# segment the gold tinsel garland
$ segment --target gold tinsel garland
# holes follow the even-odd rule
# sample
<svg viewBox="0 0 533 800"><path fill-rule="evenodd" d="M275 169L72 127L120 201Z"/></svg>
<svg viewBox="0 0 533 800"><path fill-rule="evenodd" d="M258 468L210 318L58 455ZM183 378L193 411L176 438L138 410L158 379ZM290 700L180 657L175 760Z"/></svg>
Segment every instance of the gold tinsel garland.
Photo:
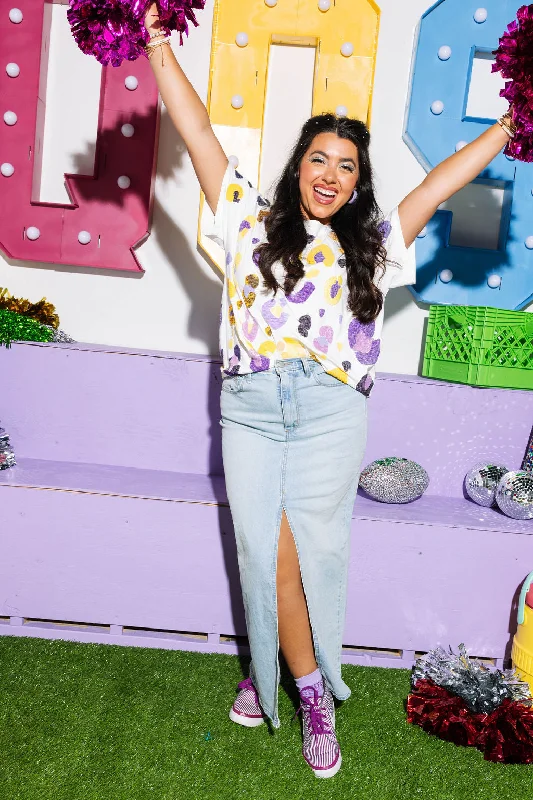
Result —
<svg viewBox="0 0 533 800"><path fill-rule="evenodd" d="M12 311L31 318L43 324L48 325L55 329L59 328L59 317L56 312L55 306L43 298L38 303L33 303L26 299L13 297L8 290L0 287L0 310L5 310Z"/></svg>

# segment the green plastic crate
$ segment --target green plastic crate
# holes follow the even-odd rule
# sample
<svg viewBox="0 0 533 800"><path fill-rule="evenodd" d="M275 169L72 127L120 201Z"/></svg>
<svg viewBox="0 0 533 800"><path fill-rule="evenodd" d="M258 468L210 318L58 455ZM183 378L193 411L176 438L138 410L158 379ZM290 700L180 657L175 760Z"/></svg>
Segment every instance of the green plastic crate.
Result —
<svg viewBox="0 0 533 800"><path fill-rule="evenodd" d="M526 389L533 389L533 314L485 307L432 305L430 309L426 339L422 375L429 377L476 386Z"/></svg>

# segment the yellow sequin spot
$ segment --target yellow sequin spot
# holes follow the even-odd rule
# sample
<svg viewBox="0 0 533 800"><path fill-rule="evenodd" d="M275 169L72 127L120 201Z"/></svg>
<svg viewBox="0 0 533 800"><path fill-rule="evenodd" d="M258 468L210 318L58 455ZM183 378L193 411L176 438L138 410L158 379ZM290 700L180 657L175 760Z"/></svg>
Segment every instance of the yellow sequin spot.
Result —
<svg viewBox="0 0 533 800"><path fill-rule="evenodd" d="M255 225L257 220L253 215L249 215L244 219L239 228L239 237L244 238L247 234Z"/></svg>
<svg viewBox="0 0 533 800"><path fill-rule="evenodd" d="M255 289L259 284L259 279L257 275L253 274L247 275L245 280L244 299L247 308L250 309L254 303L256 299L256 295L255 291L251 291L251 289Z"/></svg>
<svg viewBox="0 0 533 800"><path fill-rule="evenodd" d="M241 309L243 304L242 300L238 300L236 304L238 309Z"/></svg>
<svg viewBox="0 0 533 800"><path fill-rule="evenodd" d="M229 321L230 325L234 326L235 324L235 319L234 310L232 304L230 304L229 307L228 311L229 315Z"/></svg>
<svg viewBox="0 0 533 800"><path fill-rule="evenodd" d="M307 256L307 261L309 264L324 265L328 267L332 266L335 262L335 257L333 251L326 244L321 244L311 249L311 250Z"/></svg>
<svg viewBox="0 0 533 800"><path fill-rule="evenodd" d="M242 187L238 184L229 184L226 194L226 199L228 202L239 203L242 199L244 193Z"/></svg>
<svg viewBox="0 0 533 800"><path fill-rule="evenodd" d="M334 305L338 304L342 296L342 286L343 280L342 276L334 276L326 281L324 288L324 294L326 302L330 305Z"/></svg>
<svg viewBox="0 0 533 800"><path fill-rule="evenodd" d="M261 222L268 217L270 212L265 210L261 210L258 215L257 220L259 222Z"/></svg>
<svg viewBox="0 0 533 800"><path fill-rule="evenodd" d="M338 342L337 345L339 351L341 351L343 348L343 344L342 342Z"/></svg>
<svg viewBox="0 0 533 800"><path fill-rule="evenodd" d="M283 358L302 358L308 356L308 352L306 348L296 339L289 337L282 339L285 346L283 352Z"/></svg>
<svg viewBox="0 0 533 800"><path fill-rule="evenodd" d="M337 235L335 232L331 231L330 234L330 239L335 242L339 244L339 240Z"/></svg>
<svg viewBox="0 0 533 800"><path fill-rule="evenodd" d="M320 270L316 268L313 268L306 271L306 278L314 278L319 276L320 274Z"/></svg>
<svg viewBox="0 0 533 800"><path fill-rule="evenodd" d="M228 281L228 293L230 300L231 298L232 300L236 293L236 289L234 284L232 281Z"/></svg>
<svg viewBox="0 0 533 800"><path fill-rule="evenodd" d="M265 332L267 336L272 336L272 330L270 326L268 326L265 328Z"/></svg>
<svg viewBox="0 0 533 800"><path fill-rule="evenodd" d="M348 377L346 372L340 368L335 368L331 370L327 370L327 374L331 375L344 383L348 383Z"/></svg>
<svg viewBox="0 0 533 800"><path fill-rule="evenodd" d="M270 341L265 341L259 346L258 351L259 355L270 357L274 354L276 350L276 346L274 342Z"/></svg>
<svg viewBox="0 0 533 800"><path fill-rule="evenodd" d="M237 268L239 266L242 259L242 253L238 252L235 257L234 264L235 268Z"/></svg>

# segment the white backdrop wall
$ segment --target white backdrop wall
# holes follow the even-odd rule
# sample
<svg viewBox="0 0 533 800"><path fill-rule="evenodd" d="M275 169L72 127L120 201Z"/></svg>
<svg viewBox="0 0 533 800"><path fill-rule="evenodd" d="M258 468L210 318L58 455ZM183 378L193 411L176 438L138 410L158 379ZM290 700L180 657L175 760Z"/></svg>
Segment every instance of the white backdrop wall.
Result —
<svg viewBox="0 0 533 800"><path fill-rule="evenodd" d="M217 333L221 285L218 274L208 265L196 246L199 190L188 156L163 108L161 126L152 234L137 252L146 273L136 276L12 261L0 256L0 285L15 294L36 301L44 295L57 306L63 328L79 341L139 348L207 354L218 353ZM402 140L402 135L416 27L422 13L431 5L430 0L381 0L381 22L372 117L372 152L379 202L386 213L423 179L426 174ZM63 172L92 172L99 92L100 65L77 50L66 23L66 7L54 4L41 200L69 202L63 184ZM416 303L407 288L393 290L388 297L380 371L414 374L419 371L427 308ZM307 113L310 91L277 88L280 74L272 77L266 119L282 118L280 141L265 148L262 176L268 183L281 166L288 140L287 127L296 129ZM207 0L206 11L199 13L200 27L193 30L182 49L174 42L176 55L203 100L207 95L213 1ZM277 63L284 74L295 75L303 62L287 65L290 53L285 52Z"/></svg>

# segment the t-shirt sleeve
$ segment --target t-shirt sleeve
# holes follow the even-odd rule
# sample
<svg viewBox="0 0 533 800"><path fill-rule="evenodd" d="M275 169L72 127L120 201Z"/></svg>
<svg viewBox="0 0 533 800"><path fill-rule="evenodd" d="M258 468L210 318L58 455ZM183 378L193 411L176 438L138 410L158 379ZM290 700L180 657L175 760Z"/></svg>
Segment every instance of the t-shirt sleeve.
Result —
<svg viewBox="0 0 533 800"><path fill-rule="evenodd" d="M206 236L216 242L226 250L231 247L241 228L247 222L246 218L256 212L259 193L246 178L242 175L228 162L221 189L216 211L214 215L207 214L207 219L204 225L204 232Z"/></svg>
<svg viewBox="0 0 533 800"><path fill-rule="evenodd" d="M386 270L380 282L380 287L385 294L390 289L413 284L416 282L416 268L415 247L414 243L408 248L406 247L397 207L382 222L383 240L387 253Z"/></svg>

